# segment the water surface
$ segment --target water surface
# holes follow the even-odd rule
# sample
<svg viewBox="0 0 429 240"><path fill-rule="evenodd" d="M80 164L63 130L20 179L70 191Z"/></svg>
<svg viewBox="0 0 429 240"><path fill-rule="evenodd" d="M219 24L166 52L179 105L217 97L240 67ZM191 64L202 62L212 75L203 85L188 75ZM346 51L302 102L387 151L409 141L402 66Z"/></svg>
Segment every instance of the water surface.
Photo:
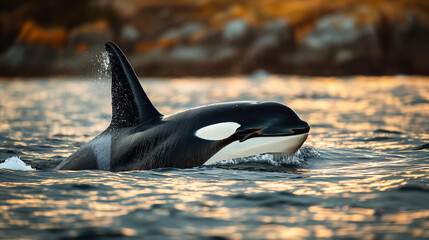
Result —
<svg viewBox="0 0 429 240"><path fill-rule="evenodd" d="M0 162L16 155L38 171L0 169L0 238L14 239L23 238L43 239L52 238L95 238L202 239L311 239L317 237L332 239L420 239L429 237L429 78L404 76L384 77L316 78L256 74L243 77L192 79L142 79L142 85L161 113L170 114L192 107L217 102L243 100L278 101L288 105L312 126L308 140L296 155L285 158L265 155L231 161L215 166L186 169L161 169L114 173L102 171L51 171L56 165L107 127L110 120L110 86L107 80L59 78L25 80L19 79L3 79L0 84Z"/></svg>

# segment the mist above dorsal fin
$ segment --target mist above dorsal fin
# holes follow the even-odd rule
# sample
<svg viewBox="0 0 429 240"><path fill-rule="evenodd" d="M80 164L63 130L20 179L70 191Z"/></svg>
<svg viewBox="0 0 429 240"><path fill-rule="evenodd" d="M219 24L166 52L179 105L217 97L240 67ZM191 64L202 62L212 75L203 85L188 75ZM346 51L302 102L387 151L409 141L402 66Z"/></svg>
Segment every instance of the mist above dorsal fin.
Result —
<svg viewBox="0 0 429 240"><path fill-rule="evenodd" d="M116 128L137 126L137 125L162 116L153 105L142 88L138 79L133 69L125 56L118 46L111 41L105 43L105 48L108 54L112 76L112 86L111 90L112 96L112 119L110 127Z"/></svg>

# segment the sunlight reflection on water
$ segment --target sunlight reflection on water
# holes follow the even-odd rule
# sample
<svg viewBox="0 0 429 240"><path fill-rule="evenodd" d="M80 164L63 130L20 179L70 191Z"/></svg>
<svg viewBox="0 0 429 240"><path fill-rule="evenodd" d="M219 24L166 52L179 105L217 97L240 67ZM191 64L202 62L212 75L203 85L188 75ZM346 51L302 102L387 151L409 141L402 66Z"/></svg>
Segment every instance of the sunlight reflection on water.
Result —
<svg viewBox="0 0 429 240"><path fill-rule="evenodd" d="M292 167L271 166L267 171L250 171L214 168L173 169L116 173L97 171L68 172L0 170L0 188L3 194L0 198L0 234L9 238L30 237L37 233L41 238L96 236L144 236L156 238L191 239L209 238L218 236L230 239L262 239L362 238L366 239L389 238L396 239L429 237L429 190L429 160L428 149L414 150L427 143L429 136L429 79L424 77L385 77L315 78L271 76L264 78L231 77L215 79L143 79L142 84L149 96L162 113L167 114L209 103L240 100L279 101L293 108L312 127L306 146L319 152L321 156L311 155L303 159L303 164ZM40 169L51 168L106 128L110 120L110 88L108 82L79 79L36 79L32 81L1 81L0 91L0 160L15 156Z"/></svg>

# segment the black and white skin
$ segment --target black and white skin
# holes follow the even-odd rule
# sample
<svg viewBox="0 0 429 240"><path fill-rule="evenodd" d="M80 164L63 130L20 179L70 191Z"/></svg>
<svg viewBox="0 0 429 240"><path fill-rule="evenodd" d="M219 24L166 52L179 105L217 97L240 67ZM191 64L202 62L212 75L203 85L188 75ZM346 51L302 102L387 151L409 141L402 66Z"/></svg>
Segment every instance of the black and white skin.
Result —
<svg viewBox="0 0 429 240"><path fill-rule="evenodd" d="M273 102L259 102L247 101L218 103L194 108L170 115L165 116L158 111L151 102L144 91L133 69L127 59L118 46L111 42L106 42L105 47L108 53L112 75L112 121L105 131L83 146L55 168L59 170L73 170L94 169L116 171L139 170L170 167L177 168L188 168L216 163L216 162L267 153L278 153L293 154L302 146L308 135L310 128L306 122L300 119L294 111L281 103Z"/></svg>

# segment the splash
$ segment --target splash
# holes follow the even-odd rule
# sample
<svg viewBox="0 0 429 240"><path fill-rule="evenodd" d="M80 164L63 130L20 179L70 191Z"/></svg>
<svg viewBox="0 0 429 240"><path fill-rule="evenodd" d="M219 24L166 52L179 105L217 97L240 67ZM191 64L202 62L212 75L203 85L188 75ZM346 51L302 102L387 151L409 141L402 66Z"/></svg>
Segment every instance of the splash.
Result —
<svg viewBox="0 0 429 240"><path fill-rule="evenodd" d="M15 156L4 160L6 161L0 164L0 168L10 169L19 170L36 170L29 165L26 165L19 157Z"/></svg>
<svg viewBox="0 0 429 240"><path fill-rule="evenodd" d="M95 92L103 99L106 104L106 105L110 106L110 98L111 100L110 94L111 76L110 65L108 55L109 54L105 51L102 52L96 56L94 65L94 69L96 69L95 81L96 83L92 88L91 90ZM99 117L107 121L110 121L111 115L109 114L104 114Z"/></svg>
<svg viewBox="0 0 429 240"><path fill-rule="evenodd" d="M97 81L101 82L105 82L111 78L110 67L109 61L108 54L105 50L101 55L97 56L97 61L96 59L97 65Z"/></svg>
<svg viewBox="0 0 429 240"><path fill-rule="evenodd" d="M279 153L271 153L261 154L253 156L243 158L239 158L230 160L224 160L211 165L212 166L233 166L243 164L253 163L266 164L270 166L279 167L283 167L287 166L294 167L298 167L305 163L306 159L314 157L319 157L320 155L318 151L314 147L308 146L302 146L294 155L290 155Z"/></svg>

